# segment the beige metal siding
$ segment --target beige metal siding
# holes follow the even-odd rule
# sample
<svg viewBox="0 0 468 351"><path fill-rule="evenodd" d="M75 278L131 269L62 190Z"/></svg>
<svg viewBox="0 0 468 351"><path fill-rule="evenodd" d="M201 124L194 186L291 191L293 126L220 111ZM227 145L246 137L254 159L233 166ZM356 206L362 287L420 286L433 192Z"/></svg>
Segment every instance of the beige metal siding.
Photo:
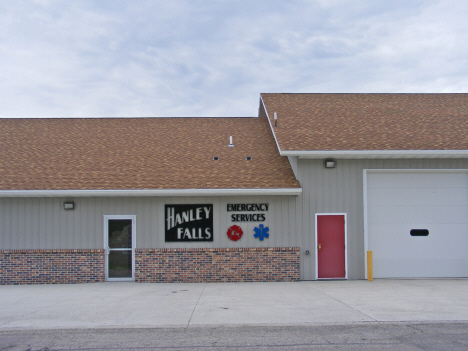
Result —
<svg viewBox="0 0 468 351"><path fill-rule="evenodd" d="M0 198L0 249L86 249L103 248L104 242L103 226L104 215L136 215L136 248L170 248L271 247L294 246L295 220L295 196L260 196L258 197L177 197L169 198L155 197L127 198L123 197L105 198ZM165 221L164 208L165 204L214 204L214 242L172 243L165 243ZM227 203L269 203L269 209L265 222L231 222L230 216L233 212L227 212ZM234 224L240 225L244 232L242 239L237 242L230 241L226 234L228 228ZM262 242L253 237L255 227L261 223L269 227L270 237ZM61 203L73 200L75 203L75 210L64 211Z"/></svg>
<svg viewBox="0 0 468 351"><path fill-rule="evenodd" d="M297 175L303 189L303 194L299 196L217 197L200 197L82 198L0 198L0 249L90 249L103 247L103 215L137 215L136 231L136 246L140 248L255 247L288 247L299 246L301 250L301 278L306 280L315 279L315 213L347 213L348 251L348 279L365 279L364 264L363 169L468 169L468 159L425 159L337 160L337 169L327 169L323 168L323 160L299 159L297 163ZM205 203L214 204L214 241L210 243L164 243L164 204ZM244 236L239 242L231 242L226 235L227 230L233 223L226 209L227 203L265 203L270 204L265 225L269 226L270 237L261 242L253 237L253 228L260 222L245 222L240 224L244 231ZM67 200L74 200L77 209L71 211L64 211L61 204ZM310 251L309 255L304 254L306 250Z"/></svg>
<svg viewBox="0 0 468 351"><path fill-rule="evenodd" d="M336 169L324 169L323 160L305 159L298 159L298 178L304 192L297 198L298 224L297 245L301 247L301 279L315 279L315 258L313 254L315 249L315 213L347 213L348 249L348 279L365 279L364 244L363 193L363 169L468 169L468 159L386 159L366 160L338 159ZM304 255L304 250L310 250L310 255Z"/></svg>

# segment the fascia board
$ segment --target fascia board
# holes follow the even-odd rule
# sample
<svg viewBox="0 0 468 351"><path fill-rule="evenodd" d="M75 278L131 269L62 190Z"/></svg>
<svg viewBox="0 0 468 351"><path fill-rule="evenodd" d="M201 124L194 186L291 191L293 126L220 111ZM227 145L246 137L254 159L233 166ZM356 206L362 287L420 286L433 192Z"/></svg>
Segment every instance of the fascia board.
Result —
<svg viewBox="0 0 468 351"><path fill-rule="evenodd" d="M340 158L343 159L376 159L383 158L381 159L390 158L468 158L468 150L360 150L354 151L348 150L326 151L280 151L280 156L296 156L302 159Z"/></svg>
<svg viewBox="0 0 468 351"><path fill-rule="evenodd" d="M172 189L162 190L158 189L150 190L0 190L0 197L133 197L152 196L156 197L183 196L242 196L291 195L299 196L302 192L302 188L277 188L269 189L265 188L263 189Z"/></svg>
<svg viewBox="0 0 468 351"><path fill-rule="evenodd" d="M274 137L275 142L278 150L280 153L281 155L281 150L274 130L274 126L273 126L269 117L268 112L264 103L263 98L260 94L260 100L266 115L268 122L270 126L271 131Z"/></svg>

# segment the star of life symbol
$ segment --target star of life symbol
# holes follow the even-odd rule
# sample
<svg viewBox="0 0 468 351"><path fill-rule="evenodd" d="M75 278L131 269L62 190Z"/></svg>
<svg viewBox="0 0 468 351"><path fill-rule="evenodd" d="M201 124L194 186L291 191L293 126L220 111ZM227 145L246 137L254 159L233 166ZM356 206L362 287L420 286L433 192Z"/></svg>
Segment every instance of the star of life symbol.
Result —
<svg viewBox="0 0 468 351"><path fill-rule="evenodd" d="M254 229L255 235L254 233L254 237L260 239L258 240L263 241L264 239L269 237L269 232L268 234L269 228L270 227L264 227L263 223L258 226L260 227L255 227Z"/></svg>

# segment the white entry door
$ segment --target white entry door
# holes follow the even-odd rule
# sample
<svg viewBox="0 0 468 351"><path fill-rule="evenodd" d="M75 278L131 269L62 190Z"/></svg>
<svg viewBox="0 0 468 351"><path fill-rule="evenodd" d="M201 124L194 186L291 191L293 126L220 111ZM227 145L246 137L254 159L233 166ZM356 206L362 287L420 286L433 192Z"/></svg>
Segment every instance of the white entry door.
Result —
<svg viewBox="0 0 468 351"><path fill-rule="evenodd" d="M136 216L124 216L108 215L104 217L104 245L106 252L106 281L135 281L135 242L136 220Z"/></svg>
<svg viewBox="0 0 468 351"><path fill-rule="evenodd" d="M468 277L468 171L374 171L368 170L366 173L367 189L367 236L368 250L373 251L373 262L374 278L430 277Z"/></svg>

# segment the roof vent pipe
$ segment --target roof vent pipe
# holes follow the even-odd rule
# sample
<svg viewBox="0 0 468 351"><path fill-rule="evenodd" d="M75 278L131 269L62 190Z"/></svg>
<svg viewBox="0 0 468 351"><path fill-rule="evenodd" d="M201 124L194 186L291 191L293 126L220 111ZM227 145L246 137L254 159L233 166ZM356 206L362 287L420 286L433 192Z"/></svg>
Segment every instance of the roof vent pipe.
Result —
<svg viewBox="0 0 468 351"><path fill-rule="evenodd" d="M274 112L274 123L275 121L274 127L277 127L277 112Z"/></svg>
<svg viewBox="0 0 468 351"><path fill-rule="evenodd" d="M230 137L230 142L228 146L229 147L234 147L233 141L233 137L231 135Z"/></svg>

